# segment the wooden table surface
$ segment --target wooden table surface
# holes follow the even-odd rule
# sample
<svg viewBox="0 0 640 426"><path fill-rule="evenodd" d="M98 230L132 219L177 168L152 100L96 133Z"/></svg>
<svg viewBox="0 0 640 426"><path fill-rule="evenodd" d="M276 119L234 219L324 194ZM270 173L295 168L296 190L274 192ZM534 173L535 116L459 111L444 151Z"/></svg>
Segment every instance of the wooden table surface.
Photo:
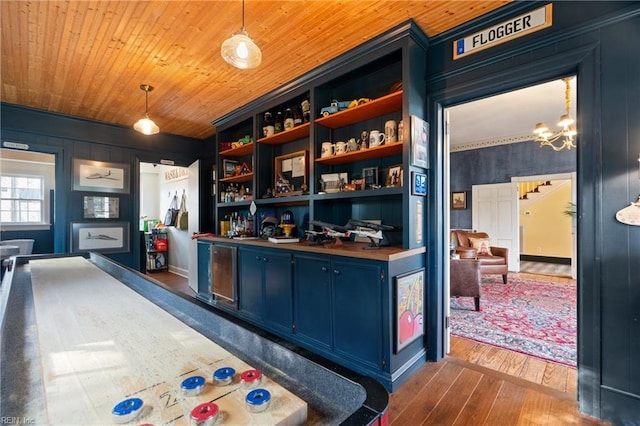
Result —
<svg viewBox="0 0 640 426"><path fill-rule="evenodd" d="M227 424L302 424L307 417L307 403L264 376L260 386L272 393L271 407L263 413L250 413L244 407L244 399L247 392L238 381L239 374L251 367L81 257L31 260L31 269L37 326L45 389L48 424L112 424L111 410L119 401L132 397L140 397L146 405L135 423L172 424L189 424L190 409L201 403L213 401L219 406L223 422ZM207 381L204 393L194 397L185 397L179 389L184 378L201 374ZM213 386L212 373L220 367L232 367L237 371L233 383L227 386Z"/></svg>

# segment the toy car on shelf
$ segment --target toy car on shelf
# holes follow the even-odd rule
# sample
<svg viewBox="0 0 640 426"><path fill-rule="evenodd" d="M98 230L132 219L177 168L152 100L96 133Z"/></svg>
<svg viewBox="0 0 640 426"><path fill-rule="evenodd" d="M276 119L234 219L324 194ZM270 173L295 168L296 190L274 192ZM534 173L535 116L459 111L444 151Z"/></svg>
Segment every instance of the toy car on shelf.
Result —
<svg viewBox="0 0 640 426"><path fill-rule="evenodd" d="M348 108L350 104L350 101L338 101L334 99L328 107L323 107L320 112L320 114L324 117L328 116L331 114L344 110Z"/></svg>

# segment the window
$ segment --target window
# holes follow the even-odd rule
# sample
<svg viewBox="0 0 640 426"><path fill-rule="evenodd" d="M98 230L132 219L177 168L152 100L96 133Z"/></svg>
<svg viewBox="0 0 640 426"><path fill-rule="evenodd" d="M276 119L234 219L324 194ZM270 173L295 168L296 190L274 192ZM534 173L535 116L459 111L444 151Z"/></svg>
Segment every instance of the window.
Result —
<svg viewBox="0 0 640 426"><path fill-rule="evenodd" d="M44 176L10 176L4 175L1 177L0 190L0 221L4 224L39 224L43 223L44 209Z"/></svg>
<svg viewBox="0 0 640 426"><path fill-rule="evenodd" d="M51 202L50 198L55 188L55 155L51 154L28 151L24 151L0 148L0 225L3 231L43 230L50 229L51 213Z"/></svg>

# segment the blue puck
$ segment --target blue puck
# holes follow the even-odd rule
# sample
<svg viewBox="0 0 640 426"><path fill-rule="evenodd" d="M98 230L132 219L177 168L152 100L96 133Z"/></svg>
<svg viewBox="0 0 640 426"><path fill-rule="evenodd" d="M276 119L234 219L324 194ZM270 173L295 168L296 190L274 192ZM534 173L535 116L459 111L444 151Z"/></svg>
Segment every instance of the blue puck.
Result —
<svg viewBox="0 0 640 426"><path fill-rule="evenodd" d="M223 367L216 370L213 375L214 382L220 385L226 385L232 382L233 378L235 374L235 370L230 367Z"/></svg>
<svg viewBox="0 0 640 426"><path fill-rule="evenodd" d="M201 376L192 376L185 379L181 384L181 389L186 396L194 396L200 394L204 388L205 382L205 378Z"/></svg>
<svg viewBox="0 0 640 426"><path fill-rule="evenodd" d="M143 405L142 399L138 398L129 398L118 403L112 410L112 414L117 422L122 423L128 422L134 419L140 412Z"/></svg>
<svg viewBox="0 0 640 426"><path fill-rule="evenodd" d="M269 391L265 389L258 388L251 391L247 394L246 399L247 406L248 406L250 411L255 412L259 412L263 411L268 408L270 402L271 396Z"/></svg>

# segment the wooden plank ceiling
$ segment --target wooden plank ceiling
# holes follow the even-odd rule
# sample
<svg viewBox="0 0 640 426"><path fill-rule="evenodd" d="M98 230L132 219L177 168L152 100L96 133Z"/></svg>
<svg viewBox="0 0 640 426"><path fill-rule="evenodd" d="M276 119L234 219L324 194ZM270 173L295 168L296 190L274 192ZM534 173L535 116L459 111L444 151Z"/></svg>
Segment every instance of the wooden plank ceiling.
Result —
<svg viewBox="0 0 640 426"><path fill-rule="evenodd" d="M3 102L129 126L144 115L144 92L139 89L140 84L151 84L156 88L149 96L149 114L163 132L203 139L215 133L211 121L264 94L398 24L412 18L431 37L502 6L511 0L463 1L355 1L349 0L275 1L245 0L245 28L264 53L261 67L250 70L238 70L224 62L219 53L223 41L242 26L242 1L4 1L0 3L1 35L1 98Z"/></svg>

